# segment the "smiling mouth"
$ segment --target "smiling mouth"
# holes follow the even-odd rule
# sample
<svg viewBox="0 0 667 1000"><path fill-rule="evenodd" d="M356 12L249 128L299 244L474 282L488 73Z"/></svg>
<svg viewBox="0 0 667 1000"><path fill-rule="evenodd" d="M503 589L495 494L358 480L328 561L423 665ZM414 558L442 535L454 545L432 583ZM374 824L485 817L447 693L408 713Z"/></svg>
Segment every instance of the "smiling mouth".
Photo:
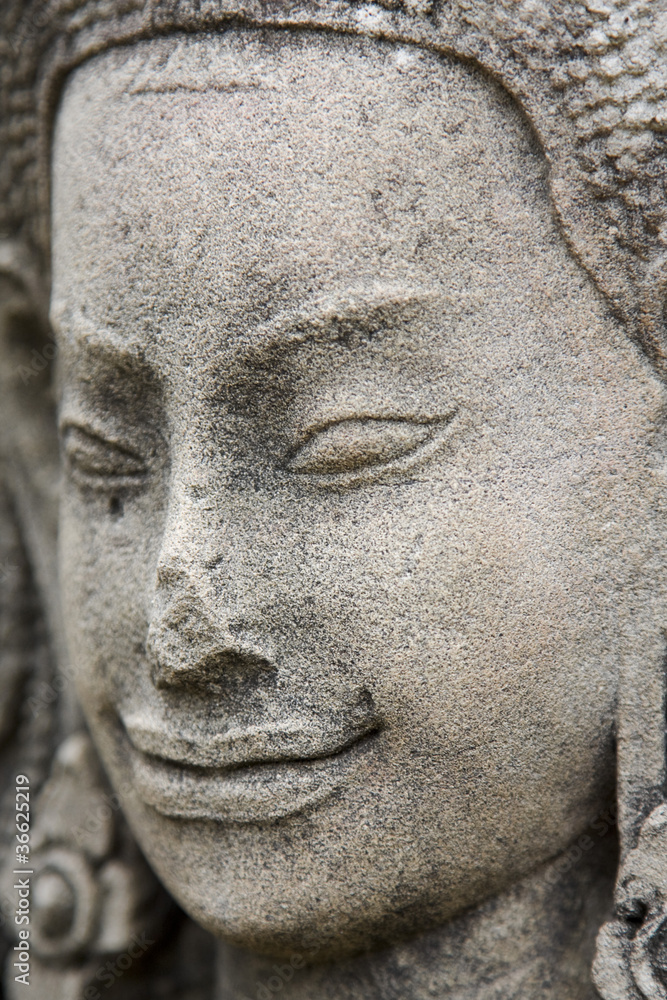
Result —
<svg viewBox="0 0 667 1000"><path fill-rule="evenodd" d="M204 744L169 735L161 729L128 719L124 726L132 767L134 786L143 802L165 816L180 819L207 819L230 823L252 823L271 821L306 811L323 802L345 783L353 767L365 754L380 729L379 721L374 716L342 731L323 731L295 723L272 728L258 726L232 730Z"/></svg>

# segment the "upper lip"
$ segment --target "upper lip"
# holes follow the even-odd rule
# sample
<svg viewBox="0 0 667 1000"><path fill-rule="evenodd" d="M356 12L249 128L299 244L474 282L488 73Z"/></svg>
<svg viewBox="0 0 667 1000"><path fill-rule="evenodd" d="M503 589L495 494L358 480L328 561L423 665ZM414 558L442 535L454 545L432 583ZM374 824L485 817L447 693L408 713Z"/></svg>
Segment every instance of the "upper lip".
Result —
<svg viewBox="0 0 667 1000"><path fill-rule="evenodd" d="M320 759L336 755L379 728L379 719L373 714L361 719L347 720L342 724L333 721L327 726L320 720L294 719L283 722L242 727L232 726L221 733L204 739L197 737L187 738L169 731L161 723L142 716L132 716L124 720L124 728L133 747L142 753L175 764L187 767L226 770L254 764Z"/></svg>

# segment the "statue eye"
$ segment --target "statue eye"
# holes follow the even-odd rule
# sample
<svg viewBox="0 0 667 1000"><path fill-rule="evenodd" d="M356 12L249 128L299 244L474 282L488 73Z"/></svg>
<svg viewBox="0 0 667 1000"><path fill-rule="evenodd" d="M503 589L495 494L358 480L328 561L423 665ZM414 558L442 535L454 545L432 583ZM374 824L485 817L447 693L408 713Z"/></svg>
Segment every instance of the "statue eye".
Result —
<svg viewBox="0 0 667 1000"><path fill-rule="evenodd" d="M418 422L413 420L364 418L360 419L350 419L331 424L313 433L304 444L291 454L287 464L288 470L298 473L323 474L350 473L367 467L383 465L408 454L431 439L437 426L436 421Z"/></svg>
<svg viewBox="0 0 667 1000"><path fill-rule="evenodd" d="M129 486L142 478L147 471L145 463L140 457L124 447L106 440L79 427L69 425L64 432L64 452L66 460L73 477L80 485L96 486Z"/></svg>

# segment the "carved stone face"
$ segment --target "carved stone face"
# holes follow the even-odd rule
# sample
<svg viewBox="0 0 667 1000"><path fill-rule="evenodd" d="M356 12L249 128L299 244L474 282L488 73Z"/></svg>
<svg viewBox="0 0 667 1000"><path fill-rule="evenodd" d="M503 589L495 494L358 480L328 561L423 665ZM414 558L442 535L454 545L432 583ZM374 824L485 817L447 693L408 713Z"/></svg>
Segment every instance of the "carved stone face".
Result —
<svg viewBox="0 0 667 1000"><path fill-rule="evenodd" d="M644 641L645 557L654 544L650 517L655 491L647 443L663 400L656 379L614 322L562 240L550 207L544 162L518 110L491 82L426 52L341 37L233 32L216 37L165 40L105 54L72 75L59 112L54 144L52 317L61 342L61 423L65 471L60 566L68 641L88 722L146 856L171 892L199 922L238 944L279 953L312 938L340 953L443 921L562 850L602 807L613 783L613 709L619 660Z"/></svg>

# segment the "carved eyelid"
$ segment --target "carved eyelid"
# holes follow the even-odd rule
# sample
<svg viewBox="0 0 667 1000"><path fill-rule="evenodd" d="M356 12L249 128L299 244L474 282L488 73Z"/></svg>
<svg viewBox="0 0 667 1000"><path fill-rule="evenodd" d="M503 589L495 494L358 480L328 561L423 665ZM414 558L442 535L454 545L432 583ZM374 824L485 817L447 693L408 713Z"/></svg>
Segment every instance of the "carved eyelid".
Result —
<svg viewBox="0 0 667 1000"><path fill-rule="evenodd" d="M147 470L144 460L125 446L104 438L92 431L75 424L62 425L61 432L65 454L74 471L81 476L92 480L96 478L118 481L123 480L130 482L143 476ZM88 461L89 467L85 468Z"/></svg>
<svg viewBox="0 0 667 1000"><path fill-rule="evenodd" d="M312 429L306 436L305 440L287 456L285 467L293 473L315 477L340 478L357 477L375 469L391 468L402 459L409 460L414 454L422 451L437 435L438 430L450 423L455 413L430 418L359 416L331 422Z"/></svg>

